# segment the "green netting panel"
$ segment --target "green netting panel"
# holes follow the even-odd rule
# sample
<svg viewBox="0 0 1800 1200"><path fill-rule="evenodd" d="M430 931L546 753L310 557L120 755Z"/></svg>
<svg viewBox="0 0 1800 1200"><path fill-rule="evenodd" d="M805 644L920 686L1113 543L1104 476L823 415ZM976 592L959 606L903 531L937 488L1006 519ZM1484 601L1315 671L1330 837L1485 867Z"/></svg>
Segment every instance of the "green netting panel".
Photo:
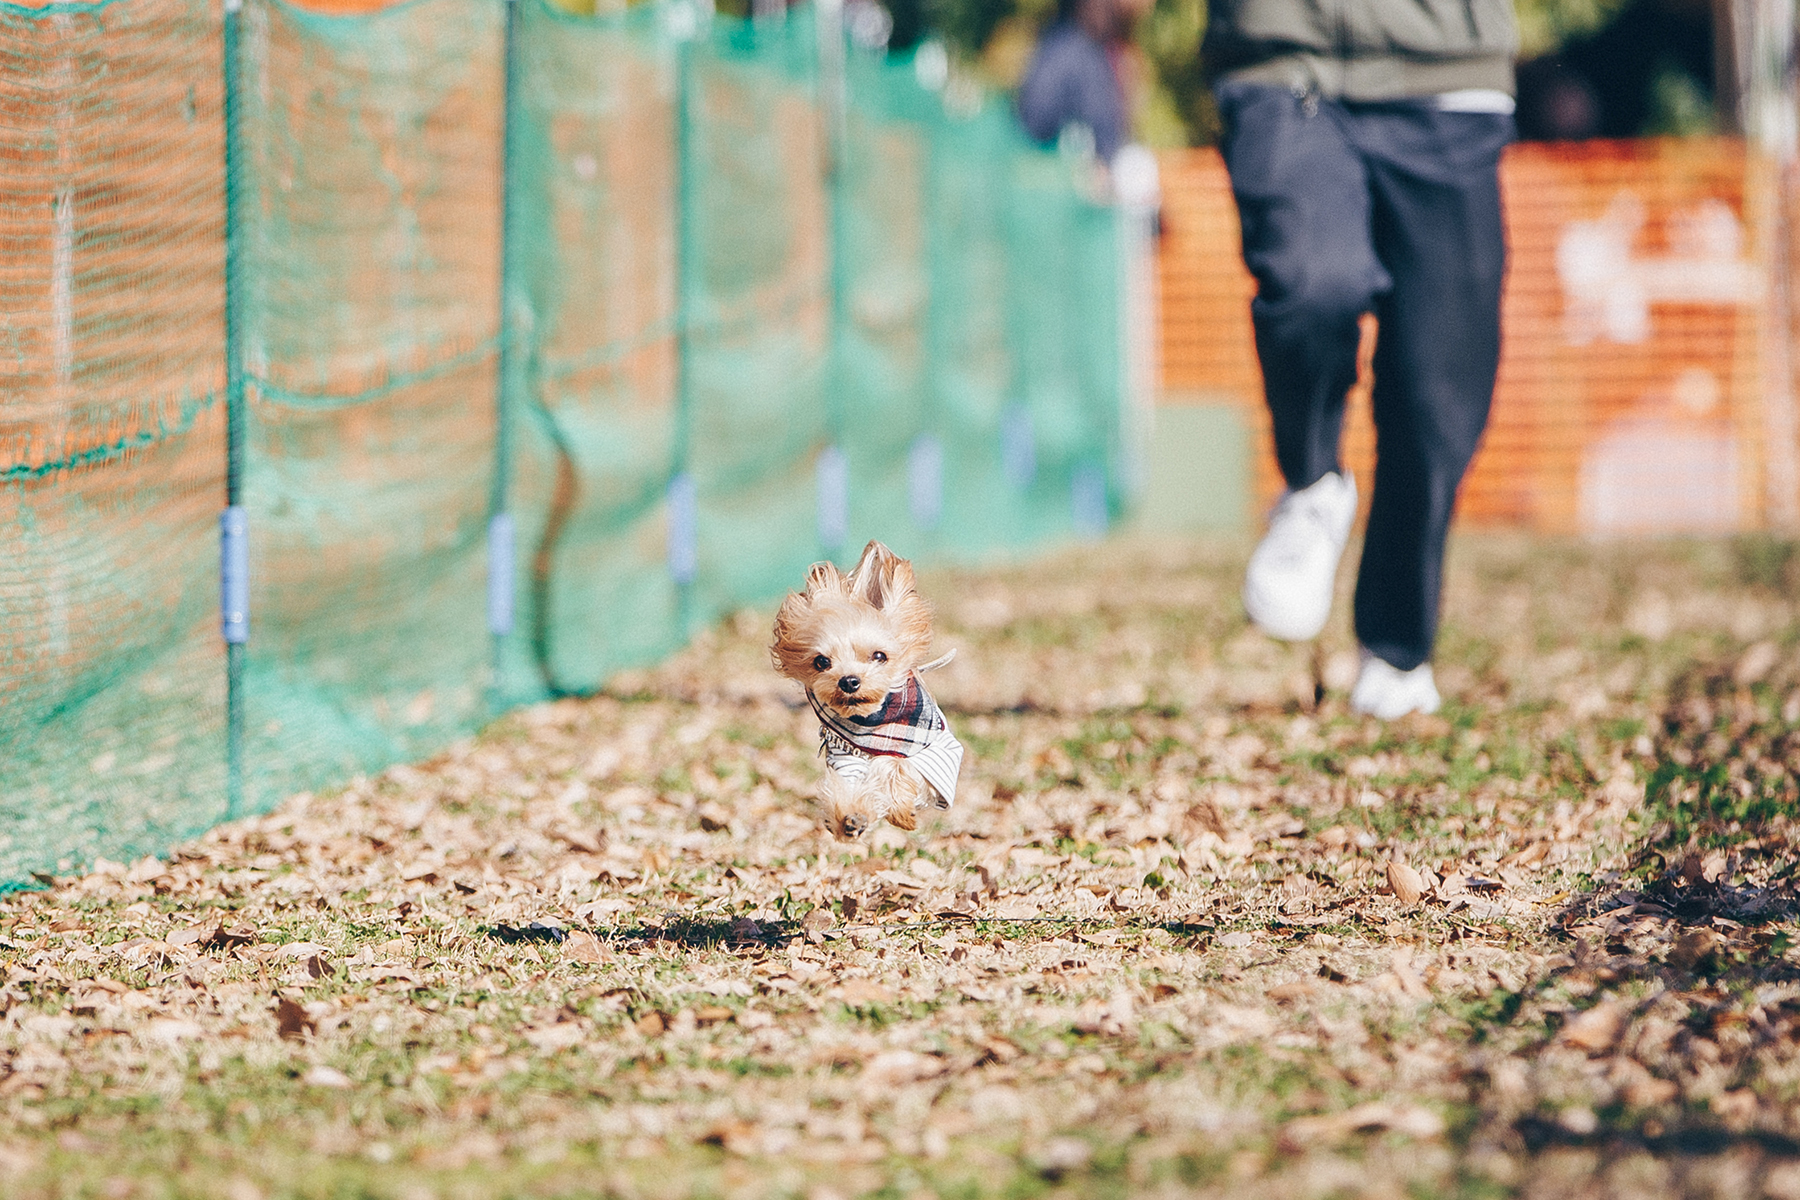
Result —
<svg viewBox="0 0 1800 1200"><path fill-rule="evenodd" d="M0 652L0 884L12 885L59 862L153 851L218 819L224 810L223 675L217 620L217 512L223 493L221 91L216 18L202 0L135 0L26 9L0 4L0 128L7 146L0 220Z"/></svg>
<svg viewBox="0 0 1800 1200"><path fill-rule="evenodd" d="M1031 469L1019 523L1011 532L1015 543L1027 544L1074 530L1098 536L1108 524L1108 468L1119 415L1117 294L1107 285L1117 260L1117 215L1111 208L1088 203L1071 189L1068 164L1050 155L1033 155L1014 158L1006 228L1009 275L1005 293L1012 353L1011 414L1028 432Z"/></svg>
<svg viewBox="0 0 1800 1200"><path fill-rule="evenodd" d="M513 106L509 299L517 369L507 384L520 620L506 644L505 695L516 698L597 687L613 668L657 657L721 610L779 594L822 554L848 555L876 535L919 557L991 555L1078 530L1085 496L1090 524L1104 521L1116 474L1110 428L1116 417L1114 291L1083 274L1117 251L1114 214L1076 195L1076 165L1025 144L1003 102L965 92L952 101L922 86L911 61L850 54L843 141L833 144L818 82L817 31L805 11L772 23L696 19L677 4L585 19L524 0Z"/></svg>
<svg viewBox="0 0 1800 1200"><path fill-rule="evenodd" d="M827 367L831 333L829 209L823 167L825 148L812 82L816 42L810 22L798 16L769 24L717 19L684 54L686 100L681 132L683 337L681 350L682 470L692 477L697 498L697 574L692 615L701 622L738 605L781 593L819 556L817 458L827 441Z"/></svg>
<svg viewBox="0 0 1800 1200"><path fill-rule="evenodd" d="M509 695L593 688L614 668L659 657L720 611L777 594L821 554L816 526L816 458L826 443L825 372L830 339L828 213L817 108L812 92L813 34L803 20L766 25L720 20L681 29L670 8L643 8L620 18L576 19L527 0L519 29L519 78L513 121L511 312L521 366L507 393L517 446L511 502L520 536L516 562L523 608L505 656Z"/></svg>
<svg viewBox="0 0 1800 1200"><path fill-rule="evenodd" d="M678 360L677 67L675 44L659 33L655 8L606 22L571 18L533 0L521 12L513 128L510 302L519 369L508 392L515 451L511 503L518 529L516 573L520 615L506 649L506 681L511 697L598 687L614 669L659 658L684 641L680 590L667 568L668 488L676 469Z"/></svg>
<svg viewBox="0 0 1800 1200"><path fill-rule="evenodd" d="M364 18L311 15L274 0L252 1L244 10L240 189L246 242L241 311L246 375L244 505L249 518L251 599L245 694L246 799L262 808L295 791L428 753L487 717L492 654L485 621L486 531L495 447L499 288L502 7L473 0L420 0Z"/></svg>
<svg viewBox="0 0 1800 1200"><path fill-rule="evenodd" d="M999 113L949 116L934 96L926 111L932 128L930 174L928 362L930 401L941 430L944 484L940 536L948 552L965 559L1006 549L1018 526L1022 496L1032 476L1028 443L1020 437L1021 424L1010 408L1013 362L1007 304L1009 270L1004 233L1010 163L1019 148Z"/></svg>
<svg viewBox="0 0 1800 1200"><path fill-rule="evenodd" d="M842 305L837 378L846 384L846 441L856 482L852 545L873 534L923 553L963 557L1024 549L1045 539L1101 532L1123 499L1118 438L1120 329L1115 274L1125 230L1115 209L1085 199L1077 185L1092 167L1028 145L1002 100L965 90L942 97L920 86L912 61L852 55L846 169L835 195L843 224L838 267L848 302Z"/></svg>
<svg viewBox="0 0 1800 1200"><path fill-rule="evenodd" d="M838 171L831 181L834 241L832 389L836 400L832 431L846 458L848 534L839 550L851 556L871 537L880 537L916 557L929 558L940 551L944 427L930 388L932 292L930 273L932 139L929 124L916 119L927 111L923 103L909 114L906 101L929 99L906 72L886 69L870 55L852 54L847 65L848 97Z"/></svg>

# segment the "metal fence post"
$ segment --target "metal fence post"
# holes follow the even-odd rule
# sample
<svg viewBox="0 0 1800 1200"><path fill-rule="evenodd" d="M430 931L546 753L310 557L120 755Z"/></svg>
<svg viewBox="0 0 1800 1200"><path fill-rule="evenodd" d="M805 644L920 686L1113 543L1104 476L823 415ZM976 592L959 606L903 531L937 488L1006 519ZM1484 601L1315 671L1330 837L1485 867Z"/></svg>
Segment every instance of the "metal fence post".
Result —
<svg viewBox="0 0 1800 1200"><path fill-rule="evenodd" d="M502 137L499 190L500 228L498 337L496 356L495 459L491 485L488 530L487 628L493 643L491 695L504 696L504 641L512 632L514 621L515 539L513 517L509 508L512 459L511 378L515 356L514 339L517 333L512 312L512 180L516 139L513 126L517 117L518 51L521 0L504 0Z"/></svg>
<svg viewBox="0 0 1800 1200"><path fill-rule="evenodd" d="M234 819L244 812L244 669L249 623L248 552L247 516L242 505L245 444L245 386L242 329L243 206L240 179L244 169L240 125L240 76L242 0L223 0L223 141L225 254L224 271L224 340L227 419L226 450L226 507L221 516L221 633L226 646L227 672L226 726L227 784L226 819Z"/></svg>
<svg viewBox="0 0 1800 1200"><path fill-rule="evenodd" d="M843 0L815 0L814 10L817 62L817 92L828 215L828 289L830 296L825 405L828 443L817 461L817 527L821 545L828 554L840 552L848 539L849 464L844 452L844 362L849 283L847 279L847 122L848 92Z"/></svg>

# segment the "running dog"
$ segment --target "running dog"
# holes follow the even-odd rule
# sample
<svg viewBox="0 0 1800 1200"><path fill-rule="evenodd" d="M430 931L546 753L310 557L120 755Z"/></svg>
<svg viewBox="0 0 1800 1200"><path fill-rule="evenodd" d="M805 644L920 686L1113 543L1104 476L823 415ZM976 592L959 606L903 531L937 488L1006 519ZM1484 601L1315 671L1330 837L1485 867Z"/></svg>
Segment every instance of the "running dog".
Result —
<svg viewBox="0 0 1800 1200"><path fill-rule="evenodd" d="M926 662L932 636L931 609L917 591L912 565L877 541L871 541L847 576L828 561L810 567L803 591L789 594L776 615L771 655L777 672L801 683L820 722L821 751L828 764L818 795L832 831L841 838L859 838L883 819L905 831L917 828L916 810L929 805L946 809L953 803L964 749L918 676L948 663L955 651Z"/></svg>

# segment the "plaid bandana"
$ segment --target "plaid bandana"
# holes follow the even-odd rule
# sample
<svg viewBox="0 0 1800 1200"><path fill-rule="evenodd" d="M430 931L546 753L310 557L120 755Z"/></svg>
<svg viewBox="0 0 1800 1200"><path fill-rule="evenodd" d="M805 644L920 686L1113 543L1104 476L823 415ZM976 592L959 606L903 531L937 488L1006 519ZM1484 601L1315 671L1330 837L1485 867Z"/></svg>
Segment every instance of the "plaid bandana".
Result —
<svg viewBox="0 0 1800 1200"><path fill-rule="evenodd" d="M905 685L889 695L879 709L867 716L844 718L832 713L808 693L812 706L821 723L821 748L831 769L849 778L859 779L866 774L871 756L907 757L931 785L936 806L948 809L954 798L964 748L950 731L939 707L911 673Z"/></svg>
<svg viewBox="0 0 1800 1200"><path fill-rule="evenodd" d="M887 697L879 709L865 716L843 717L831 712L809 693L813 708L821 723L821 737L827 751L839 753L861 751L865 754L910 757L932 741L931 735L948 727L940 708L910 672L905 684Z"/></svg>

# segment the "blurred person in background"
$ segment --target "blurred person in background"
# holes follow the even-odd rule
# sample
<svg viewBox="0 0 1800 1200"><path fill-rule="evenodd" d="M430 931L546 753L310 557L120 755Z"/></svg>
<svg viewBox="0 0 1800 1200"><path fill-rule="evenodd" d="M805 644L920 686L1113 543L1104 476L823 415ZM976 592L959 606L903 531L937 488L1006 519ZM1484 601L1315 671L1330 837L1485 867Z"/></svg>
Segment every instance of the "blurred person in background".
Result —
<svg viewBox="0 0 1800 1200"><path fill-rule="evenodd" d="M1497 173L1500 154L1513 135L1515 24L1509 0L1346 0L1327 7L1310 0L1213 0L1202 49L1225 130L1221 146L1240 213L1244 258L1259 287L1251 311L1279 464L1287 486L1248 565L1243 597L1251 621L1278 639L1309 640L1319 635L1331 611L1336 571L1357 510L1357 486L1338 458L1346 398L1356 378L1361 315L1372 312L1379 323L1372 370L1378 461L1353 610L1362 659L1351 708L1388 720L1440 707L1430 662L1437 633L1444 552L1457 490L1486 424L1498 364L1500 298L1506 251Z"/></svg>
<svg viewBox="0 0 1800 1200"><path fill-rule="evenodd" d="M1042 33L1018 91L1017 104L1021 123L1032 138L1041 143L1057 142L1070 128L1084 130L1100 163L1112 164L1119 151L1132 141L1131 114L1136 105L1141 69L1131 35L1135 24L1150 7L1150 0L1059 0L1056 20Z"/></svg>

